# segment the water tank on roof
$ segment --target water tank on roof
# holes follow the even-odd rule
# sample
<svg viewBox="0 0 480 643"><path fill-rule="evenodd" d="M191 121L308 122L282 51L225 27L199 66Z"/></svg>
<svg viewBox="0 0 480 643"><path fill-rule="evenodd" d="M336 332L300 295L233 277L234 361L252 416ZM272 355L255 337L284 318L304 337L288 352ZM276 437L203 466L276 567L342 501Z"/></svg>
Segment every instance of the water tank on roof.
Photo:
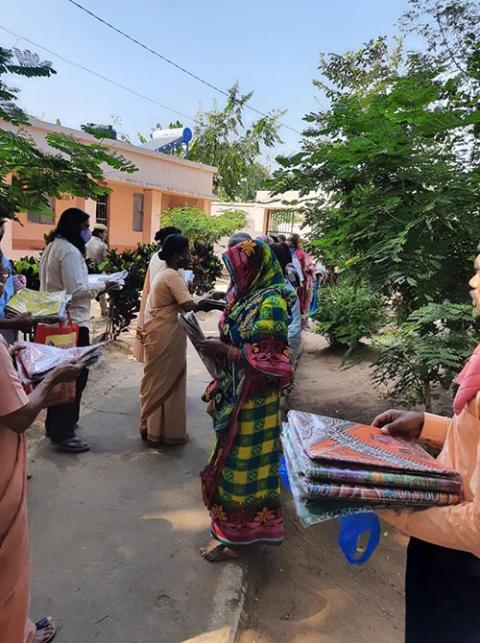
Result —
<svg viewBox="0 0 480 643"><path fill-rule="evenodd" d="M181 145L186 145L187 149L187 158L188 156L188 145L192 138L192 132L190 128L184 127L179 128L167 129L161 129L157 128L152 134L152 140L145 144L148 149L162 153L165 153L170 151Z"/></svg>

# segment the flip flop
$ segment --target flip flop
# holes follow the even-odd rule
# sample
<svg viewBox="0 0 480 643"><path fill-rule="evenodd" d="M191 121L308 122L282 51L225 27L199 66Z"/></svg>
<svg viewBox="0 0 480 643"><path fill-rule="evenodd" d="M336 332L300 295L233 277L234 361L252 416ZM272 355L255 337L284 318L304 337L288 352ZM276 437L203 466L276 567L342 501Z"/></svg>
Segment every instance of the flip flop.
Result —
<svg viewBox="0 0 480 643"><path fill-rule="evenodd" d="M45 617L40 620L35 624L36 632L33 639L33 643L50 643L56 635L57 631L53 618L49 616L50 617Z"/></svg>
<svg viewBox="0 0 480 643"><path fill-rule="evenodd" d="M76 437L62 441L58 443L54 443L58 451L69 453L81 453L88 452L90 449L88 443Z"/></svg>

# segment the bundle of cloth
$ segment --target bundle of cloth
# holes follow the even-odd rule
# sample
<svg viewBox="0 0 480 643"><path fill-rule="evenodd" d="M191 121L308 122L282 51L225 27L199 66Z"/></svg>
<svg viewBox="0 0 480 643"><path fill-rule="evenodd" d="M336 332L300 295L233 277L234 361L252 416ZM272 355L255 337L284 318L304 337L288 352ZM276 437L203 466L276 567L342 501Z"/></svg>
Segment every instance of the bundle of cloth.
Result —
<svg viewBox="0 0 480 643"><path fill-rule="evenodd" d="M30 312L34 321L39 323L50 324L65 320L66 312L71 296L64 291L52 292L46 292L33 290L25 288L15 293L9 300L6 306L7 313L17 315Z"/></svg>
<svg viewBox="0 0 480 643"><path fill-rule="evenodd" d="M222 368L218 361L204 354L199 347L206 338L202 330L194 313L192 311L184 314L179 314L178 318L188 337L202 360L210 375L214 380L221 376L222 372Z"/></svg>
<svg viewBox="0 0 480 643"><path fill-rule="evenodd" d="M14 347L14 355L19 375L22 383L36 383L40 381L53 369L72 360L80 360L85 368L89 368L97 363L101 356L104 344L96 344L84 347L60 348L51 345L41 344L30 342L17 342Z"/></svg>
<svg viewBox="0 0 480 643"><path fill-rule="evenodd" d="M458 504L462 499L462 486L460 476L456 471L446 469L417 443L384 434L374 427L338 419L296 411L290 411L282 432L282 441L289 480L298 515L304 524L308 526L337 517L387 508L420 508Z"/></svg>

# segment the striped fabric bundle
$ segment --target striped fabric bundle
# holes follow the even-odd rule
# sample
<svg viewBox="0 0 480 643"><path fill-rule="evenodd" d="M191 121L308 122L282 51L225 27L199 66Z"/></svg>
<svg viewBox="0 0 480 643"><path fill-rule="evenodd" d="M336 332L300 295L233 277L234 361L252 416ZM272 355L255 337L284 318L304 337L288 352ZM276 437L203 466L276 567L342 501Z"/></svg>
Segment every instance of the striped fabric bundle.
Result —
<svg viewBox="0 0 480 643"><path fill-rule="evenodd" d="M289 477L298 512L305 524L309 525L343 515L390 507L419 508L456 504L461 501L462 491L460 476L454 471L447 470L419 445L401 438L385 435L377 428L342 420L295 411L291 411L283 431L282 440Z"/></svg>

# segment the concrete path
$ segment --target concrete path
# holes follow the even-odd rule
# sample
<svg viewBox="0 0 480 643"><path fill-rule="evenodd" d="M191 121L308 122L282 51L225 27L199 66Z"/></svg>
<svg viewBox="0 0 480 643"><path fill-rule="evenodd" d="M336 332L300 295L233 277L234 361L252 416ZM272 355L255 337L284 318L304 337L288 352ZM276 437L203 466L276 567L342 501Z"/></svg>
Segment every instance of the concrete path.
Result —
<svg viewBox="0 0 480 643"><path fill-rule="evenodd" d="M30 485L29 492L33 560L32 617L36 619L45 614L54 615L59 625L58 643L173 643L183 641L230 641L241 610L244 570L239 564L209 565L199 555L199 548L208 542L208 517L201 500L199 472L208 459L213 440L211 423L200 397L210 377L189 346L188 401L190 443L184 447L155 450L144 446L138 435L139 387L142 369L131 357L127 347L123 351L117 346L93 373L86 394L79 435L91 442L91 453L74 456L54 452L36 430L31 439ZM208 317L207 324L213 332L216 318Z"/></svg>

